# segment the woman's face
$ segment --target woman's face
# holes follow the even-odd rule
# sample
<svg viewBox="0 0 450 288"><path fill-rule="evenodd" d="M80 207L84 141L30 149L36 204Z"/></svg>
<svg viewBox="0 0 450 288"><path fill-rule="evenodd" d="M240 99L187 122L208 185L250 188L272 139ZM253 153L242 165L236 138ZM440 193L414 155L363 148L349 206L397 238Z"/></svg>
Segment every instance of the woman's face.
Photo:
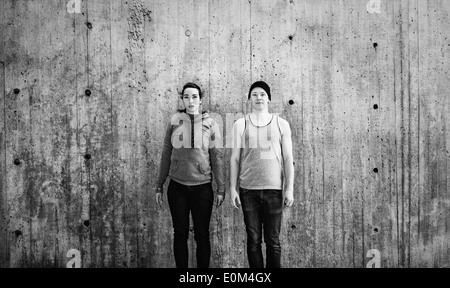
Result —
<svg viewBox="0 0 450 288"><path fill-rule="evenodd" d="M184 106L186 108L186 112L192 114L197 114L199 113L199 109L201 102L198 89L194 88L186 88L182 97Z"/></svg>

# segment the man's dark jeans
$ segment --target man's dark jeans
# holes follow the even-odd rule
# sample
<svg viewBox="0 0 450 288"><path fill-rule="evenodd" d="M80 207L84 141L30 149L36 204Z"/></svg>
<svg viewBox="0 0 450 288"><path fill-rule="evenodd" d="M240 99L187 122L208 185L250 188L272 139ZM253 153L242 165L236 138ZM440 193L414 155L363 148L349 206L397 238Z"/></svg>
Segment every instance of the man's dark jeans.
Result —
<svg viewBox="0 0 450 288"><path fill-rule="evenodd" d="M209 236L209 226L214 198L211 183L193 186L187 186L171 180L168 189L168 201L172 217L174 232L174 255L177 268L188 268L188 248L187 241L189 237L189 214L191 211L194 227L194 238L196 242L196 255L198 268L208 268L210 259L211 250Z"/></svg>
<svg viewBox="0 0 450 288"><path fill-rule="evenodd" d="M264 229L264 241L266 244L266 268L280 268L281 256L281 247L279 237L281 228L282 210L282 190L252 190L240 188L240 198L243 210L244 220L246 226L247 238L247 251L250 268L264 268L263 257L261 248L263 231Z"/></svg>

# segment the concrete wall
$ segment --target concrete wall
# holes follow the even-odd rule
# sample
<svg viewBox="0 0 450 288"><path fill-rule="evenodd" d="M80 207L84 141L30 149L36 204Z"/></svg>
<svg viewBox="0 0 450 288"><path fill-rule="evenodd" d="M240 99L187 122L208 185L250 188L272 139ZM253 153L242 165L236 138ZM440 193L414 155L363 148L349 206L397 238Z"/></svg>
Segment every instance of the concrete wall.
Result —
<svg viewBox="0 0 450 288"><path fill-rule="evenodd" d="M178 106L178 93L185 82L194 80L205 89L206 108L223 122L224 135L229 131L235 116L249 112L246 95L251 82L262 79L271 84L273 99L271 110L290 122L293 134L295 165L295 205L284 211L282 226L282 266L287 267L365 267L374 256L369 250L379 250L380 267L448 267L450 263L450 197L448 168L450 161L450 56L450 1L438 0L349 0L227 0L78 0L6 0L0 2L0 267L65 267L70 259L66 254L71 248L81 251L81 267L173 267L171 218L166 200L164 210L156 210L152 188L157 174L165 124ZM247 267L242 211L232 209L228 196L223 206L214 210L211 222L212 267ZM192 234L189 241L191 266L195 266L194 242ZM230 153L227 149L224 159L228 170Z"/></svg>

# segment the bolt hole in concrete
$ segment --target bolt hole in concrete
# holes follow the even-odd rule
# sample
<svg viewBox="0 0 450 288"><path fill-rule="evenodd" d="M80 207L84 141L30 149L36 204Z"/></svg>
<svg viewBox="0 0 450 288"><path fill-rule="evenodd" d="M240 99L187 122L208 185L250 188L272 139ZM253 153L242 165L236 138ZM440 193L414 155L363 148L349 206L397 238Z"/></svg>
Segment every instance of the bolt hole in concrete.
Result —
<svg viewBox="0 0 450 288"><path fill-rule="evenodd" d="M378 105L376 104L374 104L373 108L376 109L378 109Z"/></svg>
<svg viewBox="0 0 450 288"><path fill-rule="evenodd" d="M86 25L88 29L92 29L93 27L92 23L91 22L87 22Z"/></svg>
<svg viewBox="0 0 450 288"><path fill-rule="evenodd" d="M91 159L91 155L89 154L87 154L83 157L87 160Z"/></svg>
<svg viewBox="0 0 450 288"><path fill-rule="evenodd" d="M19 94L20 93L20 89L16 88L14 90L14 94Z"/></svg>
<svg viewBox="0 0 450 288"><path fill-rule="evenodd" d="M90 221L88 220L86 220L83 222L86 227L88 227L90 225Z"/></svg>
<svg viewBox="0 0 450 288"><path fill-rule="evenodd" d="M378 46L379 45L375 42L374 44L373 42L373 47L376 49Z"/></svg>
<svg viewBox="0 0 450 288"><path fill-rule="evenodd" d="M19 230L17 230L12 233L14 233L16 237L18 237L22 235L22 232Z"/></svg>
<svg viewBox="0 0 450 288"><path fill-rule="evenodd" d="M191 36L192 32L190 30L186 30L185 33L186 36L189 37Z"/></svg>
<svg viewBox="0 0 450 288"><path fill-rule="evenodd" d="M85 89L85 94L86 96L90 96L91 94L91 92L88 88L86 91Z"/></svg>
<svg viewBox="0 0 450 288"><path fill-rule="evenodd" d="M374 232L378 232L378 228L374 228Z"/></svg>
<svg viewBox="0 0 450 288"><path fill-rule="evenodd" d="M14 165L18 166L19 164L20 166L21 162L19 159L15 159L14 161Z"/></svg>
<svg viewBox="0 0 450 288"><path fill-rule="evenodd" d="M378 173L378 169L376 168L374 168L373 171L374 173Z"/></svg>
<svg viewBox="0 0 450 288"><path fill-rule="evenodd" d="M289 105L292 105L296 103L292 100L289 100L288 104L289 102Z"/></svg>

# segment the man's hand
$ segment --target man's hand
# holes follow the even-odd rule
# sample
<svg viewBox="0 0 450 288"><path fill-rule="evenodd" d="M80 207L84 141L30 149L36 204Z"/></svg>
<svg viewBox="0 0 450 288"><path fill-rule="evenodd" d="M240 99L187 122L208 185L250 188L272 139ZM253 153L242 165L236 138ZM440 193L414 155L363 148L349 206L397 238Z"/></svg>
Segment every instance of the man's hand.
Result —
<svg viewBox="0 0 450 288"><path fill-rule="evenodd" d="M291 207L293 205L294 199L293 194L293 190L286 190L284 194L285 194L284 199L284 203L285 207Z"/></svg>
<svg viewBox="0 0 450 288"><path fill-rule="evenodd" d="M231 199L232 206L236 208L237 209L239 209L241 205L240 198L238 192L236 190L232 190L230 191Z"/></svg>

